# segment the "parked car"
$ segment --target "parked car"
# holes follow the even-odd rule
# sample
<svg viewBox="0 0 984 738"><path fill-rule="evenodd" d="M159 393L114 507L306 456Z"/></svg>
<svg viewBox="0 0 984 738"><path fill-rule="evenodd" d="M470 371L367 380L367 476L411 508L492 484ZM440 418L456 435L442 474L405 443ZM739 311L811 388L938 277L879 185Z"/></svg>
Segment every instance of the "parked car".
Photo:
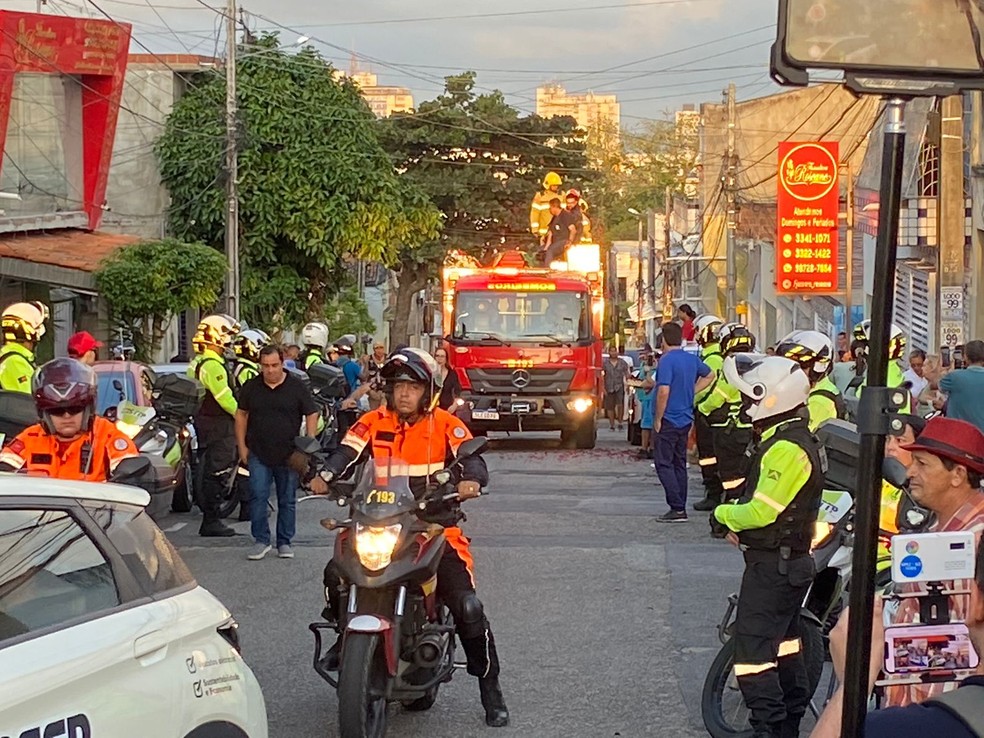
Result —
<svg viewBox="0 0 984 738"><path fill-rule="evenodd" d="M260 685L242 657L236 622L222 603L197 583L183 561L145 509L151 498L143 489L125 486L0 474L0 654L0 734L18 736L42 735L161 738L219 736L226 738L268 738L266 707Z"/></svg>

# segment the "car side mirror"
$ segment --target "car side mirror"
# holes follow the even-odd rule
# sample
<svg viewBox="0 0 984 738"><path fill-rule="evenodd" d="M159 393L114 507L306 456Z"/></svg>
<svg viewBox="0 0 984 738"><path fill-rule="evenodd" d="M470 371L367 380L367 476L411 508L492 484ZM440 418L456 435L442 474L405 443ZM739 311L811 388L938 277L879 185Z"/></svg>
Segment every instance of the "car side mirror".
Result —
<svg viewBox="0 0 984 738"><path fill-rule="evenodd" d="M299 436L295 438L295 449L306 455L313 455L321 451L321 447L319 441L315 438L308 436Z"/></svg>
<svg viewBox="0 0 984 738"><path fill-rule="evenodd" d="M138 456L124 459L118 464L110 476L110 481L115 482L124 482L133 480L141 477L149 472L152 466L149 458L145 456Z"/></svg>
<svg viewBox="0 0 984 738"><path fill-rule="evenodd" d="M882 467L882 475L883 479L896 488L902 488L906 486L908 482L907 469L899 460L891 457L887 457L883 460Z"/></svg>
<svg viewBox="0 0 984 738"><path fill-rule="evenodd" d="M487 437L476 437L462 443L459 447L456 456L456 461L462 461L470 457L483 453L490 443Z"/></svg>

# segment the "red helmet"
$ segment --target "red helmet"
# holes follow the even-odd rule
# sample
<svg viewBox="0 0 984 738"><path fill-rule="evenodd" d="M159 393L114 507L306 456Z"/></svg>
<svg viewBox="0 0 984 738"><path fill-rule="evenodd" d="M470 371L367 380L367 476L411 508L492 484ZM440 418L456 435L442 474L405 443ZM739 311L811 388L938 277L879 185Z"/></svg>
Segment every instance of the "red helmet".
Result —
<svg viewBox="0 0 984 738"><path fill-rule="evenodd" d="M71 408L83 408L83 429L90 429L94 421L97 391L95 372L88 366L74 359L66 358L59 358L48 362L41 366L35 374L32 381L32 389L35 402L42 425L49 434L54 432L50 419L52 411Z"/></svg>
<svg viewBox="0 0 984 738"><path fill-rule="evenodd" d="M577 189L571 188L566 194L566 199L570 199L572 198L579 202L581 198L580 192Z"/></svg>

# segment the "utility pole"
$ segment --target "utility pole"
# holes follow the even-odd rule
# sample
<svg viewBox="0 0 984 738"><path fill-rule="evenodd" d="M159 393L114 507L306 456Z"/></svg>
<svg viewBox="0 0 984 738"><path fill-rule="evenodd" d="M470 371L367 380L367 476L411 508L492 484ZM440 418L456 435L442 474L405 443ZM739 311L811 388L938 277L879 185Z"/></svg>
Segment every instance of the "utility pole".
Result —
<svg viewBox="0 0 984 738"><path fill-rule="evenodd" d="M657 251L656 246L656 212L652 209L646 210L647 222L647 247L648 253L647 276L647 306L653 311L653 331L650 332L655 334L655 327L659 326L658 319L658 313L655 308L656 304L656 294L655 290Z"/></svg>
<svg viewBox="0 0 984 738"><path fill-rule="evenodd" d="M237 25L236 0L227 0L226 19L227 48L226 71L227 94L226 99L226 195L225 250L227 261L227 272L225 286L226 312L238 321L240 315L239 225L239 216L237 134L237 119L238 115L236 81Z"/></svg>
<svg viewBox="0 0 984 738"><path fill-rule="evenodd" d="M724 164L724 186L726 198L726 290L727 321L732 322L737 321L737 273L735 249L736 209L736 187L735 144L736 112L735 101L736 89L734 83L730 83L727 90L726 106L727 110L727 149Z"/></svg>
<svg viewBox="0 0 984 738"><path fill-rule="evenodd" d="M842 172L846 174L846 193L845 266L845 277L846 281L844 302L845 312L844 331L850 335L852 324L853 279L854 211L854 182L850 162L841 165Z"/></svg>
<svg viewBox="0 0 984 738"><path fill-rule="evenodd" d="M637 258L638 262L637 299L637 316L636 333L640 336L644 335L643 320L644 293L643 252L643 240L644 236L643 229L643 216L637 213L638 229Z"/></svg>
<svg viewBox="0 0 984 738"><path fill-rule="evenodd" d="M671 243L671 218L673 210L673 204L671 187L666 186L664 206L665 213L664 236L664 248L661 269L663 277L662 313L664 322L673 318L673 308L672 304L673 294L673 283L668 269Z"/></svg>
<svg viewBox="0 0 984 738"><path fill-rule="evenodd" d="M939 346L965 344L964 277L965 205L963 171L963 107L961 95L954 95L941 99L940 179L938 223L939 255L937 301L939 308L937 323L940 327Z"/></svg>

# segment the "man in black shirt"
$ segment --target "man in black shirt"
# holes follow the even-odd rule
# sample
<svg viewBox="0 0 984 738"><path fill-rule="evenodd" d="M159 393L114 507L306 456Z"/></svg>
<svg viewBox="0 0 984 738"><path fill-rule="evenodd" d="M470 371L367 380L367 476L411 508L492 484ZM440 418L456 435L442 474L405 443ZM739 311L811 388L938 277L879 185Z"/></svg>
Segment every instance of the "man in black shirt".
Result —
<svg viewBox="0 0 984 738"><path fill-rule="evenodd" d="M567 210L563 207L559 198L555 198L550 201L550 211L552 219L548 227L548 232L543 257L544 264L548 265L553 261L562 260L568 246L577 242L577 235L580 222L580 215Z"/></svg>
<svg viewBox="0 0 984 738"><path fill-rule="evenodd" d="M308 436L316 436L319 411L309 390L303 382L285 370L283 350L279 346L267 345L260 350L260 375L249 380L242 387L235 422L236 435L240 459L247 463L250 476L251 502L251 532L256 543L247 556L251 560L261 560L271 549L271 537L267 513L267 503L272 483L276 486L278 505L276 537L278 556L282 558L294 558L290 543L295 533L295 494L298 487L298 477L286 464L294 448L294 443L303 419Z"/></svg>

